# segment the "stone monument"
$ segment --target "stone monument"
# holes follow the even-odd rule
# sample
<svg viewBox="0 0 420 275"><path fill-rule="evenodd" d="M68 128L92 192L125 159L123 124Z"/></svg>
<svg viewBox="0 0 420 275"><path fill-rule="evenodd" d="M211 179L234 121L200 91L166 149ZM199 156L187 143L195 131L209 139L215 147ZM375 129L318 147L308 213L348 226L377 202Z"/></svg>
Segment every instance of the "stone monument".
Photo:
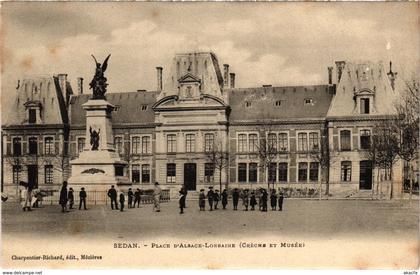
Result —
<svg viewBox="0 0 420 275"><path fill-rule="evenodd" d="M92 54L96 64L96 69L94 77L90 83L90 87L93 91L92 97L86 103L82 105L84 110L86 110L86 142L84 150L80 153L78 158L70 161L71 167L71 176L68 180L69 184L76 186L85 187L86 190L95 190L99 191L106 190L112 185L127 185L131 184L128 178L125 174L125 169L127 162L121 160L118 154L115 150L114 143L112 125L112 112L115 106L107 101L105 96L107 85L104 73L107 67L110 54L105 60L102 66L96 60Z"/></svg>

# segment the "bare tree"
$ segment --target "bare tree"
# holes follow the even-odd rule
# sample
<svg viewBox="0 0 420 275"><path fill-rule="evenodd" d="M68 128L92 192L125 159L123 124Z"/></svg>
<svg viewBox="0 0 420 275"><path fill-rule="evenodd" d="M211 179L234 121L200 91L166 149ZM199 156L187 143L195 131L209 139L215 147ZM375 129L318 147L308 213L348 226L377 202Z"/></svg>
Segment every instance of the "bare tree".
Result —
<svg viewBox="0 0 420 275"><path fill-rule="evenodd" d="M394 194L393 193L393 167L395 163L398 159L399 143L399 134L396 130L395 125L395 119L388 119L380 122L375 125L373 129L371 149L369 151L372 159L378 168L389 170L390 172L391 187L390 188L389 198L392 199Z"/></svg>
<svg viewBox="0 0 420 275"><path fill-rule="evenodd" d="M222 141L219 139L209 148L205 148L205 154L207 159L209 163L211 163L214 169L214 171L218 171L219 175L219 181L220 191L222 191L222 174L223 170L227 168L229 165L229 155L227 151L223 150L223 145Z"/></svg>
<svg viewBox="0 0 420 275"><path fill-rule="evenodd" d="M319 141L319 145L314 145L310 152L311 157L318 162L321 168L322 178L325 182L326 186L325 194L328 199L329 193L329 172L331 164L331 159L329 147L328 134L328 128L325 124L320 130L321 136ZM322 179L320 182L320 200L322 197Z"/></svg>
<svg viewBox="0 0 420 275"><path fill-rule="evenodd" d="M420 101L419 84L418 79L414 78L411 80L405 82L405 87L400 101L396 103L396 107L399 119L394 122L396 122L395 126L399 134L398 153L399 157L407 163L408 167L407 174L410 187L410 201L411 203L414 177L412 162L418 157L419 141L419 105ZM402 191L405 189L403 184Z"/></svg>

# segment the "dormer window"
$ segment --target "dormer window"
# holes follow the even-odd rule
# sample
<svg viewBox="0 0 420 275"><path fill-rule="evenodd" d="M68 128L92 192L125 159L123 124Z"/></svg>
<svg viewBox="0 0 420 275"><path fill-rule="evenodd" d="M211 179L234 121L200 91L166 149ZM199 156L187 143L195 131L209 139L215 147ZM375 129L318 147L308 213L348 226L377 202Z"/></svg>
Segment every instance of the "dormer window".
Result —
<svg viewBox="0 0 420 275"><path fill-rule="evenodd" d="M281 106L281 100L277 100L275 103L275 106Z"/></svg>
<svg viewBox="0 0 420 275"><path fill-rule="evenodd" d="M246 108L247 107L251 107L251 102L247 101L245 103Z"/></svg>
<svg viewBox="0 0 420 275"><path fill-rule="evenodd" d="M363 114L369 114L370 112L370 98L361 98L360 101L360 113Z"/></svg>
<svg viewBox="0 0 420 275"><path fill-rule="evenodd" d="M35 124L36 122L36 109L29 109L28 112L28 122L31 124Z"/></svg>
<svg viewBox="0 0 420 275"><path fill-rule="evenodd" d="M306 98L304 101L304 105L313 105L313 99L311 98Z"/></svg>
<svg viewBox="0 0 420 275"><path fill-rule="evenodd" d="M147 109L147 105L142 105L141 108L142 111L146 111Z"/></svg>

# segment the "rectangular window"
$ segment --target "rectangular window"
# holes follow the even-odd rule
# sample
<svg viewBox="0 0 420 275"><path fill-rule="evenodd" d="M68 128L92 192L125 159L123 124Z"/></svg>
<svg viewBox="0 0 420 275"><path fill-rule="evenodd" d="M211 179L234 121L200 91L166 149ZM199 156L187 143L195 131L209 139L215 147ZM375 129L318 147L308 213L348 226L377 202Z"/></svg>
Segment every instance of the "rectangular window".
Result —
<svg viewBox="0 0 420 275"><path fill-rule="evenodd" d="M21 156L22 154L21 138L13 138L13 155L16 156Z"/></svg>
<svg viewBox="0 0 420 275"><path fill-rule="evenodd" d="M143 164L142 167L142 179L141 177L142 183L150 183L150 165L148 164Z"/></svg>
<svg viewBox="0 0 420 275"><path fill-rule="evenodd" d="M272 149L277 150L277 135L274 133L269 133L267 139L268 146L269 148L267 149ZM272 151L273 153L273 150L269 150Z"/></svg>
<svg viewBox="0 0 420 275"><path fill-rule="evenodd" d="M122 154L123 152L123 141L122 137L115 137L114 139L115 149L117 153Z"/></svg>
<svg viewBox="0 0 420 275"><path fill-rule="evenodd" d="M168 134L167 137L167 152L170 153L176 153L176 135L174 134Z"/></svg>
<svg viewBox="0 0 420 275"><path fill-rule="evenodd" d="M28 122L31 124L37 123L36 122L36 109L29 109L29 118Z"/></svg>
<svg viewBox="0 0 420 275"><path fill-rule="evenodd" d="M82 138L78 138L77 141L78 153L84 152L83 151L85 147L85 138L81 137Z"/></svg>
<svg viewBox="0 0 420 275"><path fill-rule="evenodd" d="M151 152L151 145L150 136L145 136L143 137L142 138L142 154L150 154Z"/></svg>
<svg viewBox="0 0 420 275"><path fill-rule="evenodd" d="M288 149L288 137L287 133L280 133L279 136L279 150L282 151L287 151Z"/></svg>
<svg viewBox="0 0 420 275"><path fill-rule="evenodd" d="M213 150L214 144L214 134L212 133L209 133L205 134L205 152L211 152Z"/></svg>
<svg viewBox="0 0 420 275"><path fill-rule="evenodd" d="M140 154L140 137L133 137L132 140L132 154Z"/></svg>
<svg viewBox="0 0 420 275"><path fill-rule="evenodd" d="M361 98L360 101L360 110L361 114L369 114L370 112L370 102L369 98Z"/></svg>
<svg viewBox="0 0 420 275"><path fill-rule="evenodd" d="M124 166L122 165L114 165L115 172L115 176L124 176Z"/></svg>
<svg viewBox="0 0 420 275"><path fill-rule="evenodd" d="M247 174L247 164L245 163L238 163L238 182L246 182Z"/></svg>
<svg viewBox="0 0 420 275"><path fill-rule="evenodd" d="M352 181L351 180L351 162L349 161L345 161L341 162L341 181L346 182Z"/></svg>
<svg viewBox="0 0 420 275"><path fill-rule="evenodd" d="M300 162L298 166L298 181L301 182L306 182L307 180L307 174L308 164L305 162Z"/></svg>
<svg viewBox="0 0 420 275"><path fill-rule="evenodd" d="M366 150L370 148L371 139L371 135L370 130L361 130L360 133L360 145L362 150Z"/></svg>
<svg viewBox="0 0 420 275"><path fill-rule="evenodd" d="M205 163L204 172L204 178L205 182L212 182L214 179L214 164L212 163Z"/></svg>
<svg viewBox="0 0 420 275"><path fill-rule="evenodd" d="M20 165L13 165L13 182L14 184L18 184L20 179L20 173L22 170L22 166Z"/></svg>
<svg viewBox="0 0 420 275"><path fill-rule="evenodd" d="M258 150L258 138L257 134L250 134L249 137L249 152L257 152Z"/></svg>
<svg viewBox="0 0 420 275"><path fill-rule="evenodd" d="M309 177L310 181L318 181L319 169L319 163L317 162L311 162L310 165Z"/></svg>
<svg viewBox="0 0 420 275"><path fill-rule="evenodd" d="M132 167L132 174L131 172L132 182L135 183L139 183L140 181L140 165L138 164L133 164Z"/></svg>
<svg viewBox="0 0 420 275"><path fill-rule="evenodd" d="M55 149L54 145L54 141L52 137L46 137L44 140L44 154L49 155L55 154L54 153L54 149Z"/></svg>
<svg viewBox="0 0 420 275"><path fill-rule="evenodd" d="M314 132L310 132L312 133L309 133L309 149L312 150L318 150L319 148L318 133Z"/></svg>
<svg viewBox="0 0 420 275"><path fill-rule="evenodd" d="M258 168L257 163L249 163L249 171L248 178L249 182L257 182L257 174L258 174L257 172Z"/></svg>
<svg viewBox="0 0 420 275"><path fill-rule="evenodd" d="M48 184L52 184L53 182L53 165L45 165L45 183Z"/></svg>
<svg viewBox="0 0 420 275"><path fill-rule="evenodd" d="M351 134L350 130L344 130L340 131L340 137L341 151L350 151L351 149Z"/></svg>
<svg viewBox="0 0 420 275"><path fill-rule="evenodd" d="M195 152L195 135L193 134L186 134L186 152Z"/></svg>
<svg viewBox="0 0 420 275"><path fill-rule="evenodd" d="M29 154L36 155L38 154L38 146L37 139L36 137L33 137L29 138Z"/></svg>
<svg viewBox="0 0 420 275"><path fill-rule="evenodd" d="M168 163L167 166L167 182L170 183L175 183L176 181L176 164L172 163Z"/></svg>
<svg viewBox="0 0 420 275"><path fill-rule="evenodd" d="M275 163L269 163L268 168L268 181L271 182L276 182L277 180L277 164Z"/></svg>
<svg viewBox="0 0 420 275"><path fill-rule="evenodd" d="M238 152L246 152L247 148L247 139L246 134L239 134L238 137Z"/></svg>
<svg viewBox="0 0 420 275"><path fill-rule="evenodd" d="M279 181L282 182L287 182L288 174L288 164L286 163L279 163Z"/></svg>
<svg viewBox="0 0 420 275"><path fill-rule="evenodd" d="M298 151L307 151L308 148L307 133L299 133L298 136Z"/></svg>

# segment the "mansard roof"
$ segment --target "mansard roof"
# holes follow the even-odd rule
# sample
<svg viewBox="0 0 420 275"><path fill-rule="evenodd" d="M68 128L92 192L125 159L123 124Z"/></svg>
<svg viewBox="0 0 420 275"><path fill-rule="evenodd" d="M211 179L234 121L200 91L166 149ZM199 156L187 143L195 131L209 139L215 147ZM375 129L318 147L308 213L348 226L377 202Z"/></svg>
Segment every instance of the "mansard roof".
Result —
<svg viewBox="0 0 420 275"><path fill-rule="evenodd" d="M157 92L142 92L107 93L106 96L107 101L116 106L116 110L112 113L112 123L115 125L122 124L127 125L131 124L136 125L154 125L154 113L152 107L156 100ZM72 126L84 126L86 122L85 111L81 105L88 101L91 96L89 93L72 97L70 103L70 118Z"/></svg>
<svg viewBox="0 0 420 275"><path fill-rule="evenodd" d="M230 123L253 122L261 121L265 119L276 120L300 120L306 119L310 120L317 119L324 119L327 113L333 94L329 85L315 85L311 86L302 86L270 87L246 88L225 89L229 96L229 104L231 108Z"/></svg>

